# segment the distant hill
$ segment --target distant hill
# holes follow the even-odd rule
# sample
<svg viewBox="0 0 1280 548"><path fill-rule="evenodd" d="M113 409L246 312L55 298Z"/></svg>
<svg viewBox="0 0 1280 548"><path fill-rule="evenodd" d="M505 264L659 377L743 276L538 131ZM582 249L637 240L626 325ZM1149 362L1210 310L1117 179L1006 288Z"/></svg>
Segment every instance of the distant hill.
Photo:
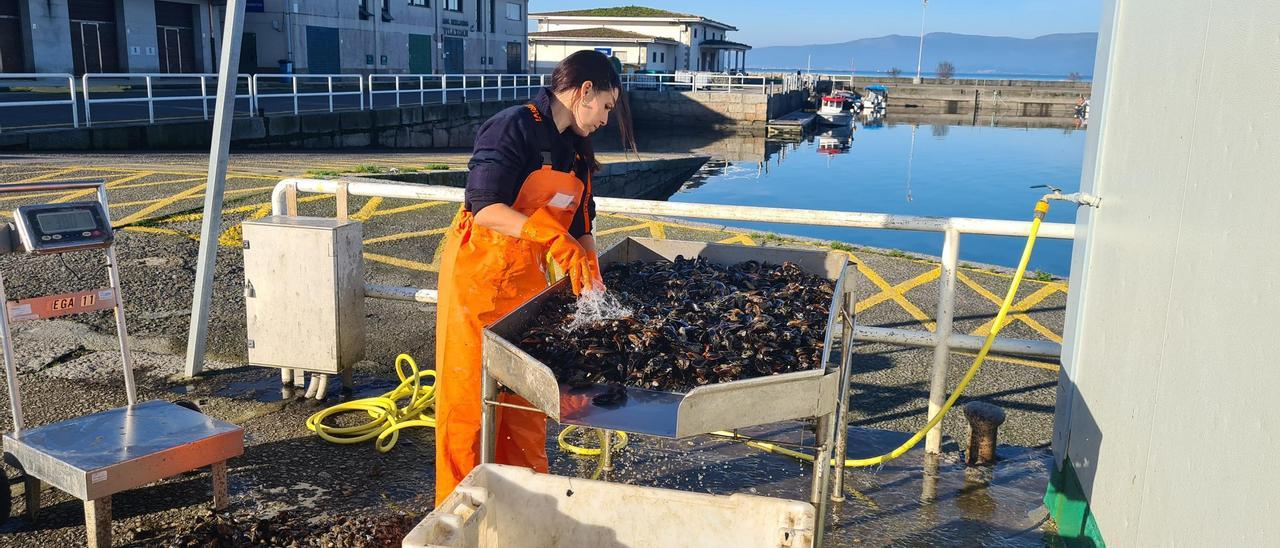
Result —
<svg viewBox="0 0 1280 548"><path fill-rule="evenodd" d="M950 61L959 73L984 73L1066 75L1074 71L1086 76L1092 75L1098 33L1051 34L1030 39L971 35L937 32L925 35L923 72L932 72L940 61ZM749 51L747 58L749 67L772 68L805 68L807 56L812 54L812 69L849 70L851 58L857 71L883 71L893 67L901 68L904 74L915 72L919 36L890 35L835 44L760 47Z"/></svg>

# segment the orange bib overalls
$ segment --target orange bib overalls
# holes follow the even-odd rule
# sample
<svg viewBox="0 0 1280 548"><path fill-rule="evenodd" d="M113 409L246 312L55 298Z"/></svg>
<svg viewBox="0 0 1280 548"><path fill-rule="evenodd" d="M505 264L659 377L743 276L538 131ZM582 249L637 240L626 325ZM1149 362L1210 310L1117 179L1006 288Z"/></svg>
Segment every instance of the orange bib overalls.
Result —
<svg viewBox="0 0 1280 548"><path fill-rule="evenodd" d="M476 224L474 213L460 209L448 231L439 273L436 336L436 370L439 376L436 404L436 505L449 495L461 479L480 462L481 401L482 385L481 372L482 328L504 316L547 287L546 259L548 250L541 245L505 235ZM525 179L512 208L527 216L545 207L567 230L584 195L590 200L590 176L586 185L573 174L552 169L547 158L543 166ZM538 413L501 407L497 408L495 459L497 463L524 466L540 472L547 472L546 437L546 417ZM531 405L520 397L506 394L502 400L521 405ZM528 107L538 122L543 120L532 103Z"/></svg>

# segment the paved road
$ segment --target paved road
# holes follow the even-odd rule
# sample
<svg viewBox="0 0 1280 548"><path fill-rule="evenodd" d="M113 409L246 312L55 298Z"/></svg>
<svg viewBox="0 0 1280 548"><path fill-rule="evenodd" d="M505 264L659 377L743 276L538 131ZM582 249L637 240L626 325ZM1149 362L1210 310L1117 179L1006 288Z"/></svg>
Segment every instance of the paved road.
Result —
<svg viewBox="0 0 1280 548"><path fill-rule="evenodd" d="M197 154L0 155L0 183L74 179L106 179L116 226L130 328L138 343L142 392L148 397L171 398L183 393L203 401L210 414L244 425L249 433L246 456L232 463L233 495L240 509L278 510L312 503L332 514L376 511L388 503L421 506L430 495L431 432L408 432L394 452L381 456L368 447L337 447L320 442L301 426L313 408L303 403L278 401L275 372L243 367L245 334L239 223L270 214L269 191L278 179L315 170L352 170L360 166L414 170L435 162L463 166L466 153L339 153L233 154L222 223L210 344L212 375L190 386L172 376L180 370L188 326L206 158ZM109 316L99 313L61 322L25 324L16 334L29 422L37 424L121 404ZM365 221L367 282L434 288L443 229L457 207L448 203L352 198L353 217ZM931 351L862 344L856 351L853 425L909 432L923 424ZM859 265L859 320L862 324L931 329L939 266L931 260L856 248L849 254ZM1001 442L1043 447L1050 438L1058 364L1032 360L993 357L975 379L965 399L984 399L1010 411ZM368 360L356 368L361 395L372 395L390 387L393 357L406 351L423 364L432 364L434 309L428 305L368 300ZM147 497L118 496L116 533L146 539L169 523L185 523L200 509L207 478L199 476L174 479L147 489ZM101 263L87 256L0 258L11 299L97 286L101 279L72 273L68 268L93 269ZM605 246L629 235L761 245L813 245L806 242L717 227L602 214L596 232ZM1060 341L1067 287L1063 281L1027 281L1021 290L1005 335ZM1010 278L1002 273L966 268L959 279L956 330L983 335L990 325ZM0 530L0 545L58 544L79 537L79 504L61 495L51 498L45 520L36 526L19 519ZM302 195L300 214L333 216L335 201L331 195ZM76 200L70 192L40 196L0 196L2 209L34 201ZM955 384L973 358L960 352L951 358L948 383ZM958 414L943 421L945 434L963 440L965 423ZM857 436L850 441L850 456L865 455L884 443L859 444ZM558 469L577 466L557 455ZM12 428L6 412L0 430Z"/></svg>

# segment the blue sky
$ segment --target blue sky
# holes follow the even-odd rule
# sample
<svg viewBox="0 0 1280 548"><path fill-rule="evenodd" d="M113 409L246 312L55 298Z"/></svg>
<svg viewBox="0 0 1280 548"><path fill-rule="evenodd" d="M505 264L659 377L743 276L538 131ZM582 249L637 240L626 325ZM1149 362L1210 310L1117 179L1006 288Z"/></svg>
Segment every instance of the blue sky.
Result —
<svg viewBox="0 0 1280 548"><path fill-rule="evenodd" d="M633 0L629 1L589 0L530 0L529 12L538 12L625 5L638 5L704 16L738 27L741 31L730 34L729 39L744 42L754 46L820 44L893 34L918 35L920 27L921 4L919 0L849 0L830 2L808 2L752 0ZM926 32L944 32L1021 37L1027 38L1053 33L1097 31L1101 0L930 0L925 16ZM835 10L820 11L815 8L819 4L839 7Z"/></svg>

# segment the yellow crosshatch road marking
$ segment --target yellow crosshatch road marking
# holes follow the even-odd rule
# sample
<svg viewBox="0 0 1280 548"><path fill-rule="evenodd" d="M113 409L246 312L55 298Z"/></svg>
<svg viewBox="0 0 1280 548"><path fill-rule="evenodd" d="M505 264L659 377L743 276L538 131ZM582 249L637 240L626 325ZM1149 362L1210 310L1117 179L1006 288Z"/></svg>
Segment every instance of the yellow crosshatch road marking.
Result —
<svg viewBox="0 0 1280 548"><path fill-rule="evenodd" d="M851 252L844 252L856 263L857 269L885 294L922 324L930 331L935 331L935 323L931 318L905 297L904 291L890 285L875 271L868 266L864 262ZM904 285L917 281L916 286L929 280L919 281L922 275L899 285ZM855 313L861 312L871 305L864 307L861 301L855 308ZM939 273L935 269L932 273L935 279ZM864 303L879 296L877 295L868 298Z"/></svg>
<svg viewBox="0 0 1280 548"><path fill-rule="evenodd" d="M137 211L114 223L115 226L119 226L131 224L144 219L152 213L181 200L185 198L190 197L198 193L202 194L207 184L201 183L180 192L159 200Z"/></svg>
<svg viewBox="0 0 1280 548"><path fill-rule="evenodd" d="M1016 320L1024 323L1048 339L1059 344L1063 341L1062 337L1028 315L1026 312L1049 296L1059 291L1062 284L1046 284L1031 294L1015 303L1010 310L1011 314L1005 318L1002 328ZM1003 305L1003 299L997 296L964 274L957 272L957 278L985 298L998 306ZM977 336L984 336L990 332L996 319L992 318L970 333Z"/></svg>
<svg viewBox="0 0 1280 548"><path fill-rule="evenodd" d="M23 184L44 181L60 177L77 171L81 171L81 168L77 167L72 168L56 169L53 171L19 180L7 184ZM51 168L43 168L47 170Z"/></svg>
<svg viewBox="0 0 1280 548"><path fill-rule="evenodd" d="M365 259L413 270L431 272L438 271L438 267L431 264L385 255L365 251L363 255Z"/></svg>
<svg viewBox="0 0 1280 548"><path fill-rule="evenodd" d="M758 244L746 234L737 234L737 235L726 238L717 242L723 244L742 244L750 246L757 246Z"/></svg>
<svg viewBox="0 0 1280 548"><path fill-rule="evenodd" d="M351 215L352 219L363 221L369 219L385 199L381 197L372 197L356 213Z"/></svg>
<svg viewBox="0 0 1280 548"><path fill-rule="evenodd" d="M398 241L408 239L426 237L428 236L442 234L448 230L448 226L434 229L412 232L407 232L372 238L364 240L364 244L368 245L393 241Z"/></svg>

